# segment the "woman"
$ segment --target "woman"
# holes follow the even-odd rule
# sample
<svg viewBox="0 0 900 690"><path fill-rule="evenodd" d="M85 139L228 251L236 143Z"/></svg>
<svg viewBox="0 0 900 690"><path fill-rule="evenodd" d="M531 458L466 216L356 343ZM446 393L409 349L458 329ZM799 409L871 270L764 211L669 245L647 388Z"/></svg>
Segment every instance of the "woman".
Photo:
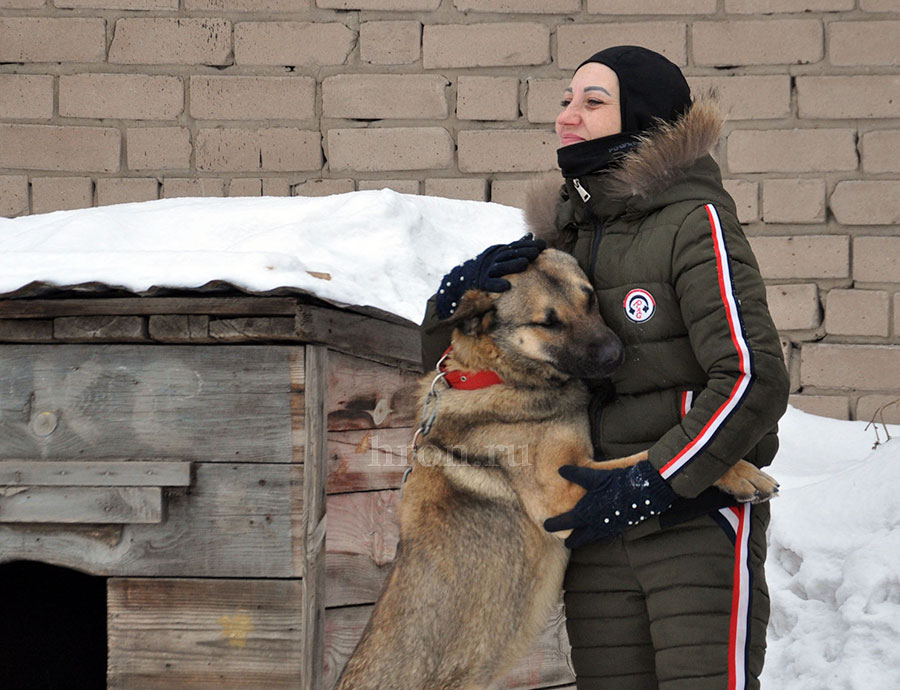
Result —
<svg viewBox="0 0 900 690"><path fill-rule="evenodd" d="M597 459L615 458L648 449L648 459L628 470L560 472L589 490L572 512L547 520L548 530L575 528L566 545L573 549L565 581L566 616L578 688L646 690L757 688L764 657L768 598L763 572L768 505L732 506L711 484L741 457L762 467L770 463L777 449L776 424L786 406L789 384L758 266L737 220L734 203L722 186L719 169L708 153L719 137L721 118L711 102L693 102L681 70L662 56L641 47L619 46L595 54L579 66L566 90L555 126L561 145L557 155L565 184L533 198L528 219L537 238L490 249L446 275L428 322L449 315L465 288L504 289L502 274L523 270L546 243L572 252L595 286L601 314L626 345L626 361L594 395L590 412ZM433 331L424 341L428 361L438 338Z"/></svg>

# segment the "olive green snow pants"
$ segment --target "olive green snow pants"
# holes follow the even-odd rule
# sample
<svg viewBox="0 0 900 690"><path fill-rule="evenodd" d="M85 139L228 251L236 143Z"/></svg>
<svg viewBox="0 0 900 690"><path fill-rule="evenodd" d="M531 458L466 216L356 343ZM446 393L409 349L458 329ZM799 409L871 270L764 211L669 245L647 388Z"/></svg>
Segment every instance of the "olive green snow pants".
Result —
<svg viewBox="0 0 900 690"><path fill-rule="evenodd" d="M564 583L567 624L578 690L738 690L758 688L765 654L765 637L769 611L769 599L764 574L769 505L728 507L666 529L642 530L643 525L609 543L591 545L572 552Z"/></svg>

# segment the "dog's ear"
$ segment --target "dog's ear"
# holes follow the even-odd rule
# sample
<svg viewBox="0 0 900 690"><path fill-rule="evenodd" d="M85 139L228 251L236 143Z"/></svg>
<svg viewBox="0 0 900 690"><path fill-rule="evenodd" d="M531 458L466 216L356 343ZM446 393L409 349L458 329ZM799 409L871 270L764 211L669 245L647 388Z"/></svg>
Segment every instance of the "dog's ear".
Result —
<svg viewBox="0 0 900 690"><path fill-rule="evenodd" d="M456 311L443 323L454 326L467 335L479 335L488 331L492 323L495 310L493 297L487 292L472 289L465 292Z"/></svg>

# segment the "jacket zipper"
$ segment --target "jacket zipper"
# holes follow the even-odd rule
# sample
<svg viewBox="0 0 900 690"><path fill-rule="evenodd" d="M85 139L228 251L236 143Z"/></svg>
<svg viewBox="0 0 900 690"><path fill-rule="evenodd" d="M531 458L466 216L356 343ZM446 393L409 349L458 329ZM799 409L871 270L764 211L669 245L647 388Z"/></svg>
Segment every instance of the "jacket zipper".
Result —
<svg viewBox="0 0 900 690"><path fill-rule="evenodd" d="M590 200L591 196L589 192L582 186L578 178L573 178L572 181L573 185L580 196L583 202L586 203Z"/></svg>

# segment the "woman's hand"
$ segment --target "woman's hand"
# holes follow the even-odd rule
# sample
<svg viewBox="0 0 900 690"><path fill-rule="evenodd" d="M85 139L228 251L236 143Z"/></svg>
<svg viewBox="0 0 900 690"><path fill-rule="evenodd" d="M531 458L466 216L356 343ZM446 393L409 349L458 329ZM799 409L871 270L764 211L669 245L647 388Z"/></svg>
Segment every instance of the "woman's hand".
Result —
<svg viewBox="0 0 900 690"><path fill-rule="evenodd" d="M525 271L528 267L547 246L543 240L536 240L529 234L510 244L490 246L476 257L454 268L442 278L435 302L438 318L445 319L453 314L463 294L470 289L477 289L489 292L502 292L510 289L510 282L501 276Z"/></svg>
<svg viewBox="0 0 900 690"><path fill-rule="evenodd" d="M621 534L624 530L668 509L678 496L649 462L645 460L629 467L606 470L570 465L561 466L558 471L562 477L583 487L588 491L569 512L546 519L543 527L550 532L572 529L572 533L565 541L566 547L573 549L593 542L607 541Z"/></svg>

